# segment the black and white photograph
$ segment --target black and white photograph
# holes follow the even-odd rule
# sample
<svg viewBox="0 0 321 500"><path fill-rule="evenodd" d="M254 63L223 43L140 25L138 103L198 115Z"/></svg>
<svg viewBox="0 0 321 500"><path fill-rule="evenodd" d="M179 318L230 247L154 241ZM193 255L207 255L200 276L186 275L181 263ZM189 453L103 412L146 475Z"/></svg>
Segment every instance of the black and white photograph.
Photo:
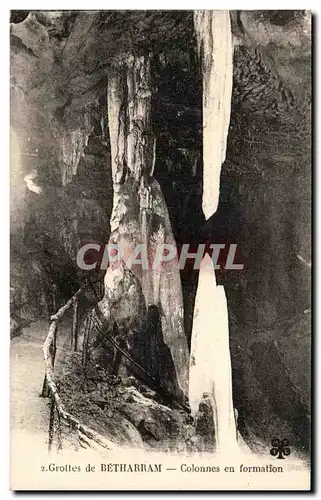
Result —
<svg viewBox="0 0 321 500"><path fill-rule="evenodd" d="M185 491L309 491L311 487L311 354L312 68L312 13L308 10L89 10L54 10L10 10L10 27L10 489L15 490Z"/></svg>

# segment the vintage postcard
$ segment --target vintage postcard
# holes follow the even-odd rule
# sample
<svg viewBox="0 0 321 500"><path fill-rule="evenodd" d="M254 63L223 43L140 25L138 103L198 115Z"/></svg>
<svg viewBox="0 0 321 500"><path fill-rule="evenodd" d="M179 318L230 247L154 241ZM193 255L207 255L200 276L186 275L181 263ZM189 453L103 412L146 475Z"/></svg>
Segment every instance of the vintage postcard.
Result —
<svg viewBox="0 0 321 500"><path fill-rule="evenodd" d="M169 10L54 10L34 11L10 11L11 262L10 307L11 363L11 490L208 490L311 490L311 12L304 10Z"/></svg>

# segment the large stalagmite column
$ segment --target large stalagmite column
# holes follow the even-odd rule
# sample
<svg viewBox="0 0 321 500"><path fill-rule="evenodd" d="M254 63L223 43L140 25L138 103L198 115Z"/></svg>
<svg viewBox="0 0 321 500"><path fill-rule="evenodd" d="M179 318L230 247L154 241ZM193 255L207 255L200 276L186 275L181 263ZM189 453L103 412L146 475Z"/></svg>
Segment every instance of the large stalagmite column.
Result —
<svg viewBox="0 0 321 500"><path fill-rule="evenodd" d="M205 393L211 402L213 413L215 433L216 450L226 453L236 446L237 438L232 396L231 364L229 346L228 313L224 287L216 286L215 271L210 257L207 253L201 263L194 313L191 346L189 392L189 397L192 413L196 412ZM193 14L203 76L203 192L202 207L207 220L217 211L220 191L220 170L225 159L231 104L232 82L232 40L229 11L198 11Z"/></svg>
<svg viewBox="0 0 321 500"><path fill-rule="evenodd" d="M211 259L208 254L202 259L194 311L191 350L190 377L189 388L189 401L193 415L197 412L199 404L205 393L211 402L214 420L216 449L225 452L233 448L236 443L236 429L233 406L232 393L232 383L231 364L229 346L228 311L224 287L216 285L215 271Z"/></svg>
<svg viewBox="0 0 321 500"><path fill-rule="evenodd" d="M107 270L105 280L105 295L98 307L107 319L114 320L118 323L124 323L127 312L126 325L133 325L136 331L140 329L143 312L141 301L135 298L139 291L143 294L146 310L152 306L157 306L161 318L163 339L170 352L175 372L174 377L164 370L162 382L170 390L180 397L182 393L187 397L188 385L189 353L183 325L183 301L179 269L176 262L168 262L154 270L151 266L159 245L168 244L175 246L167 207L159 185L153 176L155 158L156 140L152 132L151 115L151 77L150 58L145 56L126 55L116 62L109 75L108 86L108 117L111 148L112 172L114 193L110 242L121 247L124 258L119 262L111 263ZM149 262L148 266L136 264L129 269L128 257L138 245L145 246ZM122 300L124 306L118 307ZM128 296L133 289L132 297Z"/></svg>

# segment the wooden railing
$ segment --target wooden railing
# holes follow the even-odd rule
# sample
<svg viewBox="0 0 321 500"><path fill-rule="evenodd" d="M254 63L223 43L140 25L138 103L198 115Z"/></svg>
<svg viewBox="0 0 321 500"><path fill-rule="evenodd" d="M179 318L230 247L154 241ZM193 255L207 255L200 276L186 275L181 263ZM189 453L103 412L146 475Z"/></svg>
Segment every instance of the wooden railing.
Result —
<svg viewBox="0 0 321 500"><path fill-rule="evenodd" d="M57 348L57 341L58 327L59 323L67 311L72 307L73 308L70 349L74 351L78 351L79 312L79 299L82 293L90 287L92 288L95 283L91 282L82 286L65 305L60 308L57 313L51 316L51 321L48 333L44 343L43 349L45 365L45 376L42 391L42 396L51 398L50 408L48 450L52 449L55 431L57 435L57 446L58 450L62 450L62 434L61 425L64 423L78 432L78 437L82 446L95 448L97 446L109 450L114 449L115 445L110 441L92 429L82 423L74 416L70 413L66 411L59 394L55 380L54 372L55 360Z"/></svg>

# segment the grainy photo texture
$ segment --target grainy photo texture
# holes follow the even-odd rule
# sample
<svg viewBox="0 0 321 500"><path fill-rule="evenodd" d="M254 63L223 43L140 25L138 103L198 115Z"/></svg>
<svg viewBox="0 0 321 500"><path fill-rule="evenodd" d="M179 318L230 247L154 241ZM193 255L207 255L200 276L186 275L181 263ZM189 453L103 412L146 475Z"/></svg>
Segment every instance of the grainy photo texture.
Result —
<svg viewBox="0 0 321 500"><path fill-rule="evenodd" d="M218 11L19 10L10 12L11 164L11 268L10 301L11 366L11 488L17 490L39 489L156 490L304 490L310 489L311 301L311 12L302 10Z"/></svg>

